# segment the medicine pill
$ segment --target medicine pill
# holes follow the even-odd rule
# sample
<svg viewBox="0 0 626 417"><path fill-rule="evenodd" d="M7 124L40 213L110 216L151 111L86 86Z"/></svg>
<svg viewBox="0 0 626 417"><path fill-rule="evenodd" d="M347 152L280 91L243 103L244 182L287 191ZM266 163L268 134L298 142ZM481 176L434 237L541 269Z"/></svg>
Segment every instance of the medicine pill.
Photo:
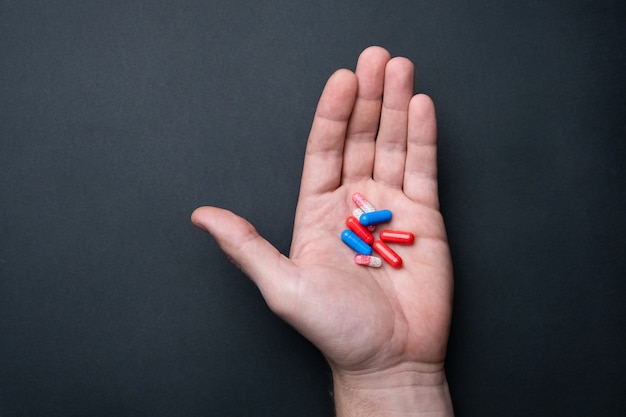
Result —
<svg viewBox="0 0 626 417"><path fill-rule="evenodd" d="M382 241L378 240L373 243L373 249L387 262L394 268L400 268L402 265L402 261L401 257Z"/></svg>
<svg viewBox="0 0 626 417"><path fill-rule="evenodd" d="M360 224L359 220L353 216L349 216L346 220L346 224L351 231L352 231L366 243L370 246L374 241L374 237L372 233L364 226Z"/></svg>
<svg viewBox="0 0 626 417"><path fill-rule="evenodd" d="M356 234L350 230L344 230L341 234L342 241L356 252L360 254L371 255L372 251L372 247L371 247L360 238Z"/></svg>
<svg viewBox="0 0 626 417"><path fill-rule="evenodd" d="M362 214L364 214L363 210L362 210L359 208L355 208L352 213L353 216L357 219L359 219ZM373 233L376 229L376 227L375 225L366 226L368 227L366 228L371 232Z"/></svg>
<svg viewBox="0 0 626 417"><path fill-rule="evenodd" d="M381 258L373 256L367 255L357 254L354 259L356 264L372 267L378 268L382 266L382 262Z"/></svg>
<svg viewBox="0 0 626 417"><path fill-rule="evenodd" d="M366 213L372 212L376 210L372 204L361 194L361 193L357 192L352 195L352 199L357 206Z"/></svg>
<svg viewBox="0 0 626 417"><path fill-rule="evenodd" d="M365 226L376 225L374 224L385 223L391 221L392 217L391 211L387 210L378 210L380 211L375 211L367 213L362 214L359 218L360 223Z"/></svg>
<svg viewBox="0 0 626 417"><path fill-rule="evenodd" d="M379 234L379 238L383 241L389 243L407 244L408 245L414 243L414 234L409 232L396 230L381 230Z"/></svg>

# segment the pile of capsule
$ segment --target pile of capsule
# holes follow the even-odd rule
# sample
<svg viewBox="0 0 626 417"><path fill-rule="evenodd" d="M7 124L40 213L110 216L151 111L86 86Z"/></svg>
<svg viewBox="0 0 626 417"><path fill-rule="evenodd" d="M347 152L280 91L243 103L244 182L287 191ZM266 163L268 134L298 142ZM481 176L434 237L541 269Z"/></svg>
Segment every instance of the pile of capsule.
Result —
<svg viewBox="0 0 626 417"><path fill-rule="evenodd" d="M352 199L357 207L346 220L347 229L341 233L341 240L356 252L355 263L371 267L382 267L382 258L394 268L400 268L402 264L402 258L386 244L395 243L408 245L414 243L414 237L413 233L397 230L380 230L379 235L379 240L375 240L373 232L375 231L376 225L390 222L392 217L391 210L376 210L372 204L366 200L362 193L353 193ZM380 257L371 255L375 251Z"/></svg>

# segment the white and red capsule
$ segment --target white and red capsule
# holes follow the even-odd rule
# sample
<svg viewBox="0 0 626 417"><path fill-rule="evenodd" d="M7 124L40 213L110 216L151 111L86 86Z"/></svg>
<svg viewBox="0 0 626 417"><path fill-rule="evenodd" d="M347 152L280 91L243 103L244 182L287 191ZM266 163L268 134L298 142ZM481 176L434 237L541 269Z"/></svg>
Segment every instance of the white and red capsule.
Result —
<svg viewBox="0 0 626 417"><path fill-rule="evenodd" d="M357 254L354 259L356 264L371 267L378 268L382 266L382 259L378 257L369 255Z"/></svg>
<svg viewBox="0 0 626 417"><path fill-rule="evenodd" d="M372 212L376 210L372 204L371 204L361 193L357 192L352 195L352 199L357 206L365 213L367 213Z"/></svg>

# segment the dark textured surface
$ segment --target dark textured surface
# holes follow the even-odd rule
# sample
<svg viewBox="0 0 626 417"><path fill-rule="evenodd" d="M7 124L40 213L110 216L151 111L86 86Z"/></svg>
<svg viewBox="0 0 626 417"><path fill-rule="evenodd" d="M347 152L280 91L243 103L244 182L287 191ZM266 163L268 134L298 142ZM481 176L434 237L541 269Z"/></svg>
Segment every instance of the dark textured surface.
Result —
<svg viewBox="0 0 626 417"><path fill-rule="evenodd" d="M271 314L253 285L227 261L212 241L189 225L189 213L202 203L223 206L249 218L283 253L288 251L304 147L316 101L327 76L338 67L351 67L362 48L375 43L414 60L418 68L418 90L433 96L439 115L441 197L455 264L456 292L448 371L457 416L623 416L626 412L625 216L626 96L625 8L621 1L350 1L335 1L132 1L0 1L0 416L119 415L321 416L333 414L328 371L321 355L294 331Z"/></svg>

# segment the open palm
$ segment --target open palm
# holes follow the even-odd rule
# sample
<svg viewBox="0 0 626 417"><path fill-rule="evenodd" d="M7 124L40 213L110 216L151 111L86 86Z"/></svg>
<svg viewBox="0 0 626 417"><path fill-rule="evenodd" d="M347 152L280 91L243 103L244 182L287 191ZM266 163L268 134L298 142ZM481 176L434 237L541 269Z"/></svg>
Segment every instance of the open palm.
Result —
<svg viewBox="0 0 626 417"><path fill-rule="evenodd" d="M433 103L426 95L413 95L414 70L411 62L403 58L391 58L386 50L372 46L361 53L356 71L340 70L331 76L321 96L308 140L290 255L286 257L260 236L248 222L228 211L213 207L201 207L192 216L193 222L213 235L220 246L258 286L270 308L321 349L335 372L354 373L375 373L409 363L426 372L443 368L451 311L452 269L444 225L439 209L436 173L436 122ZM414 245L393 247L403 259L403 266L397 270L384 263L381 268L368 268L353 263L354 252L340 241L340 233L345 227L344 221L355 207L350 197L358 190L378 209L390 209L394 219L383 228L406 230L415 233Z"/></svg>

